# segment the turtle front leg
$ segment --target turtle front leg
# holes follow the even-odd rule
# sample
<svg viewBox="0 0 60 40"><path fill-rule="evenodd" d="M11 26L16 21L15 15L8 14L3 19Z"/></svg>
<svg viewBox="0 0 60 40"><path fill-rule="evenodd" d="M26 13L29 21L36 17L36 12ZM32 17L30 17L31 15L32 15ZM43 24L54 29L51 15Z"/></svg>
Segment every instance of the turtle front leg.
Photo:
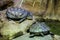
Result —
<svg viewBox="0 0 60 40"><path fill-rule="evenodd" d="M43 35L45 34L41 33L40 32L41 36L45 36Z"/></svg>
<svg viewBox="0 0 60 40"><path fill-rule="evenodd" d="M33 38L35 35L34 34L30 34L30 38Z"/></svg>
<svg viewBox="0 0 60 40"><path fill-rule="evenodd" d="M22 22L27 18L25 17L20 20L19 21L20 24Z"/></svg>

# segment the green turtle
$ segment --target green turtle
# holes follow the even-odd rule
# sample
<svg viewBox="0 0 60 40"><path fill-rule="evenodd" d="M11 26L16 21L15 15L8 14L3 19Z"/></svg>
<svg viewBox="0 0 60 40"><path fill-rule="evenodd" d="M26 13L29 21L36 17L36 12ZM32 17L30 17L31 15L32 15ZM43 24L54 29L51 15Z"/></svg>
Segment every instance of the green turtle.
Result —
<svg viewBox="0 0 60 40"><path fill-rule="evenodd" d="M50 28L43 22L37 22L35 23L30 27L29 31L32 37L33 36L41 36L39 35L43 36L49 34L50 34Z"/></svg>

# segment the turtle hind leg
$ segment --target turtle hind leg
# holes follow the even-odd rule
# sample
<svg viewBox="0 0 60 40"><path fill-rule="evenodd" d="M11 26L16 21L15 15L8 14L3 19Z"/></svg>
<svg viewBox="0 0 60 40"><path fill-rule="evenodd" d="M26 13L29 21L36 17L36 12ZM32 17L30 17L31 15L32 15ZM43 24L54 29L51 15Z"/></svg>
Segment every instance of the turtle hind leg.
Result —
<svg viewBox="0 0 60 40"><path fill-rule="evenodd" d="M53 38L54 37L54 33L50 32L50 34Z"/></svg>

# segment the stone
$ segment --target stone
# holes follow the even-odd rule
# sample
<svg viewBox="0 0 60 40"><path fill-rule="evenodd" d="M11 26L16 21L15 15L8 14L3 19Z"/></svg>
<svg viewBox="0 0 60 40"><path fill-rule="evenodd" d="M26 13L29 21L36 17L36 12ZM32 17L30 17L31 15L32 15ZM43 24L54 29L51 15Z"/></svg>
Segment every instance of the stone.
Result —
<svg viewBox="0 0 60 40"><path fill-rule="evenodd" d="M4 39L5 38L11 39L17 36L25 34L27 30L30 26L31 25L35 22L31 20L25 20L25 21L19 24L13 21L6 22L3 27L4 28L1 28L0 32Z"/></svg>
<svg viewBox="0 0 60 40"><path fill-rule="evenodd" d="M40 37L35 37L31 38L28 36L30 36L29 33L26 34L22 36L17 37L17 38L11 40L52 40L54 39L50 36L52 35L47 35L43 37L39 36Z"/></svg>
<svg viewBox="0 0 60 40"><path fill-rule="evenodd" d="M54 35L54 40L60 40L60 36L58 35Z"/></svg>

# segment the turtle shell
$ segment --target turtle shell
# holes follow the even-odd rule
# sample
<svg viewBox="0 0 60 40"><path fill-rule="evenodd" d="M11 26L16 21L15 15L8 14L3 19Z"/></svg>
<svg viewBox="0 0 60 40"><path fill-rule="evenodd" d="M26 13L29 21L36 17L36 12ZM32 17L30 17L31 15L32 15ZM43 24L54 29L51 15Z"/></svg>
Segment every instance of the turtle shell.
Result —
<svg viewBox="0 0 60 40"><path fill-rule="evenodd" d="M28 11L25 10L20 8L12 7L8 9L7 8L7 13L6 13L8 18L17 19L23 18L27 16L28 15Z"/></svg>
<svg viewBox="0 0 60 40"><path fill-rule="evenodd" d="M39 23L41 22L37 22L31 26L29 31L32 33L45 33L51 30L50 29L44 22Z"/></svg>

